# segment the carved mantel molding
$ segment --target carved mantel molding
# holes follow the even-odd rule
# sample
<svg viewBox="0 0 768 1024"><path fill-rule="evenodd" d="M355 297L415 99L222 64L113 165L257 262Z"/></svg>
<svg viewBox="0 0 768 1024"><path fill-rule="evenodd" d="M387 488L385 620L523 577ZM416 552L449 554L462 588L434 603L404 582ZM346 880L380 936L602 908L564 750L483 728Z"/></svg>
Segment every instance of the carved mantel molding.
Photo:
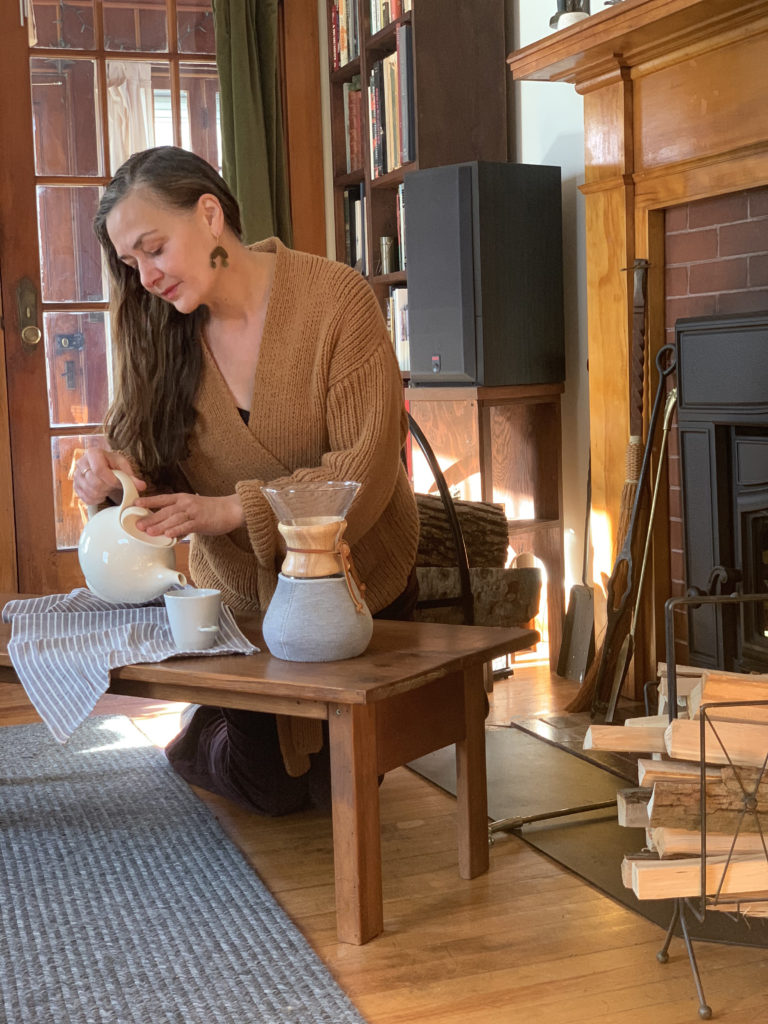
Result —
<svg viewBox="0 0 768 1024"><path fill-rule="evenodd" d="M586 240L593 531L608 529L615 536L625 472L625 454L629 432L629 362L633 292L631 276L625 272L637 257L649 260L645 411L657 383L651 373L654 356L665 340L664 279L664 209L678 204L768 184L768 104L764 93L768 60L768 4L763 0L626 0L509 55L508 66L516 79L571 83L584 96ZM663 648L656 654L656 636L663 645L663 604L670 595L669 551L665 530L654 531L653 586L646 590L642 616L638 623L633 695L640 698L643 681L655 677L655 662L664 658ZM594 566L595 582L613 566L599 563ZM657 523L669 512L659 505ZM596 601L599 628L604 611Z"/></svg>

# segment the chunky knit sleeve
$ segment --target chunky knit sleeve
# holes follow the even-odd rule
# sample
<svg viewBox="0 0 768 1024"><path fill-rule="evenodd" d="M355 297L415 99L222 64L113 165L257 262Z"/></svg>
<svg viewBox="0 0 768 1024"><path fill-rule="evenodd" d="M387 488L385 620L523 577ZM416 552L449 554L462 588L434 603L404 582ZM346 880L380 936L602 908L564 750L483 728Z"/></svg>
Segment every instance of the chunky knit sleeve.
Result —
<svg viewBox="0 0 768 1024"><path fill-rule="evenodd" d="M375 297L367 284L355 274L347 283L346 306L339 315L336 340L329 366L326 414L329 446L321 459L320 466L313 469L302 468L293 474L295 480L319 479L356 480L362 485L348 516L347 538L352 544L372 528L390 501L401 466L399 454L405 438L405 416L400 373L384 320Z"/></svg>

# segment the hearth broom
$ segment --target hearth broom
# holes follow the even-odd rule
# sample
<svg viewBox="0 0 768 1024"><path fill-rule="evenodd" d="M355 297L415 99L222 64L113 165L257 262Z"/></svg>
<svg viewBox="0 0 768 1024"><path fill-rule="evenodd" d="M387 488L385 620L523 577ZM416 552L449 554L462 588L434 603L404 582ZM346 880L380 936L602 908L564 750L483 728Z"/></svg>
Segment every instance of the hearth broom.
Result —
<svg viewBox="0 0 768 1024"><path fill-rule="evenodd" d="M594 602L593 589L587 582L589 554L591 499L591 458L588 466L582 574L582 582L571 587L568 605L563 627L563 635L558 660L557 675L582 683L595 654L594 613Z"/></svg>

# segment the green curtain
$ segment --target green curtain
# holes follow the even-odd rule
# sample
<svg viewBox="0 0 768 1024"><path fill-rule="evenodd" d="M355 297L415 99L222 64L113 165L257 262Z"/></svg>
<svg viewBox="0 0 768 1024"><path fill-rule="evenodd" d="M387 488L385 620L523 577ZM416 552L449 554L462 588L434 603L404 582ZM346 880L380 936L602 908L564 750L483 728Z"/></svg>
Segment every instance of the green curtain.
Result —
<svg viewBox="0 0 768 1024"><path fill-rule="evenodd" d="M244 241L253 242L275 234L288 246L292 244L288 177L282 118L278 55L278 0L213 0L217 61L221 90L221 120L223 175L241 206Z"/></svg>

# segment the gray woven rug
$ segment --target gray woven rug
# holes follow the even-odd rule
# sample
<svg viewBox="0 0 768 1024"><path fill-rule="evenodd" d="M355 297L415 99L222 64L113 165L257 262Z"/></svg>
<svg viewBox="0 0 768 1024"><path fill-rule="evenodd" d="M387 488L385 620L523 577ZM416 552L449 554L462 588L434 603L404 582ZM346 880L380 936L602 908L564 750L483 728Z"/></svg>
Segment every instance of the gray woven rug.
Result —
<svg viewBox="0 0 768 1024"><path fill-rule="evenodd" d="M205 806L168 767L165 757L124 717L88 719L62 748L42 724L0 728L0 1021L9 1024L357 1024L364 1020Z"/></svg>

